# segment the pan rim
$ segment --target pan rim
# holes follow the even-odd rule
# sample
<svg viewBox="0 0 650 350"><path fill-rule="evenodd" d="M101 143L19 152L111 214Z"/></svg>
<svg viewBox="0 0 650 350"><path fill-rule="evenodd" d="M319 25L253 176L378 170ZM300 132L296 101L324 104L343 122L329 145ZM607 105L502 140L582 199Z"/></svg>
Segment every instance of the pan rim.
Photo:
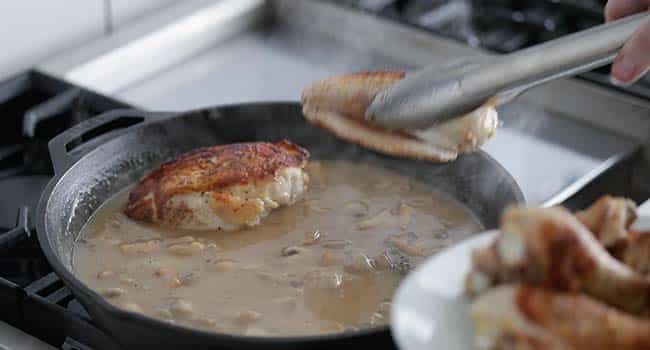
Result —
<svg viewBox="0 0 650 350"><path fill-rule="evenodd" d="M300 109L300 103L295 101L274 101L268 102L236 103L212 106L174 113L172 116L154 120L146 121L128 128L123 133L112 138L90 150L59 174L55 174L44 189L39 200L37 210L37 237L42 250L48 262L56 274L70 289L73 295L81 294L83 298L78 298L83 305L85 298L97 303L100 308L116 319L131 319L146 326L155 327L164 331L180 332L183 336L200 337L218 345L222 342L229 342L252 345L266 345L305 344L333 340L342 340L391 332L389 325L348 332L293 336L261 336L241 335L206 331L181 325L176 325L139 313L124 310L110 303L103 297L76 277L73 272L66 268L60 258L55 254L55 250L50 241L46 229L47 217L51 214L47 211L53 193L64 177L106 145L117 140L120 136L132 133L137 130L161 123L171 119L182 118L197 112L235 107L276 106L284 106ZM479 149L475 152L506 176L512 184L513 193L517 202L525 202L525 198L518 183L504 167L487 153ZM120 337L114 336L110 327L100 327L100 329L119 341Z"/></svg>

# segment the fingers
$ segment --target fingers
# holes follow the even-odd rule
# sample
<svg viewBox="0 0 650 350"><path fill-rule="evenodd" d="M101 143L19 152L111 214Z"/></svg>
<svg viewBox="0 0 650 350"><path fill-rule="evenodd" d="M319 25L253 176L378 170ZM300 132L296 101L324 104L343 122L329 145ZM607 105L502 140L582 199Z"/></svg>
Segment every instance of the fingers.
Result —
<svg viewBox="0 0 650 350"><path fill-rule="evenodd" d="M606 5L605 11L605 15L606 21L611 21L630 15L650 9L650 0L609 0Z"/></svg>
<svg viewBox="0 0 650 350"><path fill-rule="evenodd" d="M624 46L614 61L612 68L612 82L621 85L628 85L634 82L644 75L650 68L650 20L649 18Z"/></svg>

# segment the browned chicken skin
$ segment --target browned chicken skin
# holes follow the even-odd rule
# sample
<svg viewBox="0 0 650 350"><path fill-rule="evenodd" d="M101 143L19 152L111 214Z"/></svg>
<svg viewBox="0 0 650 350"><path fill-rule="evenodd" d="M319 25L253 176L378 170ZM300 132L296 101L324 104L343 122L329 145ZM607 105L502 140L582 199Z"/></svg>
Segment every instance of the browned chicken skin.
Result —
<svg viewBox="0 0 650 350"><path fill-rule="evenodd" d="M650 279L650 233L646 232L637 232L631 231L628 234L624 242L611 249L613 256L640 274Z"/></svg>
<svg viewBox="0 0 650 350"><path fill-rule="evenodd" d="M575 214L576 218L598 239L600 243L612 256L638 273L646 277L650 277L650 234L631 231L631 225L637 217L636 204L628 199L619 197L603 196L590 207ZM522 280L523 271L521 267L506 266L502 260L497 250L498 240L488 246L474 251L472 261L473 270L466 278L466 289L472 295L479 294L491 285Z"/></svg>
<svg viewBox="0 0 650 350"><path fill-rule="evenodd" d="M625 198L608 196L603 196L591 206L585 210L577 212L575 215L597 238L607 249L626 240L628 231L630 226L637 217L636 210L636 204L630 200Z"/></svg>
<svg viewBox="0 0 650 350"><path fill-rule="evenodd" d="M587 209L576 213L576 217L596 236L603 246L607 248L614 257L645 277L650 277L650 233L642 232L635 232L631 227L638 217L636 204L629 199L618 197L604 196Z"/></svg>
<svg viewBox="0 0 650 350"><path fill-rule="evenodd" d="M496 240L488 246L474 250L472 253L472 268L465 278L465 290L469 296L475 297L483 293L488 289L496 285L526 280L525 269L521 266L508 266L500 255L497 246Z"/></svg>
<svg viewBox="0 0 650 350"><path fill-rule="evenodd" d="M499 234L491 244L472 253L472 269L466 278L466 289L469 295L476 298L472 305L472 314L476 332L475 341L479 349L561 349L588 350L611 349L650 349L650 234L632 231L631 227L637 217L636 204L624 198L605 196L588 208L574 215L562 207L546 208L518 207L508 209L503 216Z"/></svg>
<svg viewBox="0 0 650 350"><path fill-rule="evenodd" d="M424 130L392 131L368 124L364 118L365 112L377 93L405 77L405 72L385 71L348 74L317 82L303 91L302 95L303 113L308 121L330 131L342 139L382 153L395 156L427 160L437 162L445 162L453 160L460 154L474 151L489 138L493 136L498 125L498 117L493 106L488 104L467 115Z"/></svg>
<svg viewBox="0 0 650 350"><path fill-rule="evenodd" d="M507 210L503 217L502 232L497 241L497 249L504 264L509 269L523 269L522 279L529 282L549 288L564 291L583 292L607 303L632 313L643 313L650 309L650 281L637 273L610 255L588 230L569 211L558 207L545 209L520 207Z"/></svg>
<svg viewBox="0 0 650 350"><path fill-rule="evenodd" d="M650 320L629 315L583 294L566 293L525 285L503 285L488 291L472 305L472 317L476 326L476 340L478 349L527 349L622 350L650 349Z"/></svg>
<svg viewBox="0 0 650 350"><path fill-rule="evenodd" d="M145 177L130 194L125 214L131 218L142 221L167 225L180 228L203 230L230 230L245 226L255 225L273 209L279 206L293 203L306 189L308 177L303 169L308 161L309 153L301 147L285 140L274 144L262 142L230 144L198 149L182 155L173 161L163 164Z"/></svg>

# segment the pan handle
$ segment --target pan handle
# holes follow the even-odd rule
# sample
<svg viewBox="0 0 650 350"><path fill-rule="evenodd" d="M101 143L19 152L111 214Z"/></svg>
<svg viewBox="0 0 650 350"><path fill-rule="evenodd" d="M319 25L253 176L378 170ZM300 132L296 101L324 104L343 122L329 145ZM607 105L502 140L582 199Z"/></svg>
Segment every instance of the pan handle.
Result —
<svg viewBox="0 0 650 350"><path fill-rule="evenodd" d="M120 132L124 132L126 128L150 119L157 119L166 117L176 114L169 112L149 112L133 109L117 109L102 114L77 124L51 139L48 144L49 151L55 174L59 174L66 170L85 154L107 140L115 136Z"/></svg>

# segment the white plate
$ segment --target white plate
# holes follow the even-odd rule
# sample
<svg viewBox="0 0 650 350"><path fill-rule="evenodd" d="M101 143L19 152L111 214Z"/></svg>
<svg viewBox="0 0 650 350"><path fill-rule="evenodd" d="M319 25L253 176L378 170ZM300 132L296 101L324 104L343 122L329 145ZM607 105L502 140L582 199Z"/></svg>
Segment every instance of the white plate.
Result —
<svg viewBox="0 0 650 350"><path fill-rule="evenodd" d="M486 246L496 237L496 231L489 231L473 237L449 248L430 258L413 272L408 275L397 290L391 312L391 331L400 350L463 350L472 349L473 333L469 310L469 301L464 295L464 279L471 266L471 252L477 248ZM637 208L638 217L633 226L636 230L650 232L650 199Z"/></svg>
<svg viewBox="0 0 650 350"><path fill-rule="evenodd" d="M391 332L401 350L461 350L472 349L473 332L469 312L469 301L464 295L464 279L471 266L471 253L475 248L485 246L493 240L497 231L489 231L473 237L440 252L409 274L397 290L391 312Z"/></svg>

